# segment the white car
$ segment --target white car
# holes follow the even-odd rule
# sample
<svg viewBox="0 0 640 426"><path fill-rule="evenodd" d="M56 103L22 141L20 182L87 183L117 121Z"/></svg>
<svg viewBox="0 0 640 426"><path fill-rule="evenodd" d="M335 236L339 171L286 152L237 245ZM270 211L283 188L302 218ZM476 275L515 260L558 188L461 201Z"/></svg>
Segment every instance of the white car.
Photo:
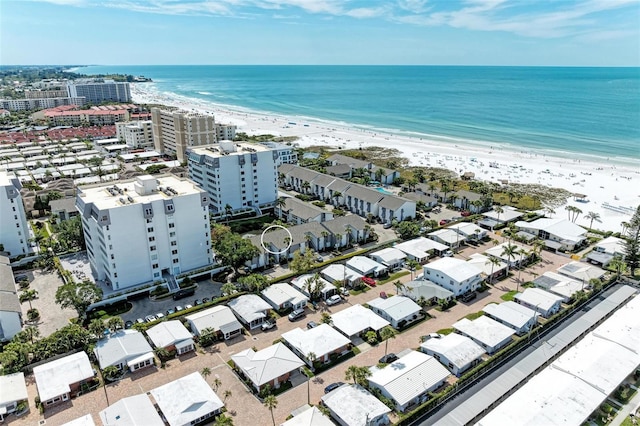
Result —
<svg viewBox="0 0 640 426"><path fill-rule="evenodd" d="M336 294L330 297L326 300L326 304L329 306L331 306L340 303L342 300L341 296Z"/></svg>

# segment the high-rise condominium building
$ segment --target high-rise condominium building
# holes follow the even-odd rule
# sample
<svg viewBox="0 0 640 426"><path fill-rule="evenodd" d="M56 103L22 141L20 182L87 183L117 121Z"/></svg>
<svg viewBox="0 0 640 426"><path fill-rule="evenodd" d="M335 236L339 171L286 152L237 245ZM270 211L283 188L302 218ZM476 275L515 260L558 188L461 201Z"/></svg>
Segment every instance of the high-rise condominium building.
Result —
<svg viewBox="0 0 640 426"><path fill-rule="evenodd" d="M127 103L131 101L130 87L128 82L116 82L112 80L92 79L82 79L73 81L68 83L67 88L69 96L74 98L81 97L85 97L87 102L93 104L98 104L106 102L123 102Z"/></svg>
<svg viewBox="0 0 640 426"><path fill-rule="evenodd" d="M140 121L135 121L116 123L116 134L117 138L124 142L132 148L154 148L152 120L142 120Z"/></svg>
<svg viewBox="0 0 640 426"><path fill-rule="evenodd" d="M157 176L144 175L134 179L119 181L115 183L90 185L79 188L76 203L82 219L88 255L93 272L98 280L104 280L115 290L122 289L166 278L169 283L175 284L174 275L213 264L210 246L210 230L207 193L188 180L169 175Z"/></svg>
<svg viewBox="0 0 640 426"><path fill-rule="evenodd" d="M181 111L171 111L154 108L152 110L153 133L155 149L160 152L171 155L175 155L178 161L184 161L186 149L193 146L201 146L216 143L217 139L217 134L214 116L197 113L189 113Z"/></svg>
<svg viewBox="0 0 640 426"><path fill-rule="evenodd" d="M276 164L278 152L262 145L246 143L235 143L228 141L223 141L214 146L188 148L187 153L189 177L197 183L208 192L211 209L217 213L224 213L228 204L234 211L245 209L257 209L272 206L277 197L277 173Z"/></svg>
<svg viewBox="0 0 640 426"><path fill-rule="evenodd" d="M5 252L9 252L9 256L13 257L24 254L28 254L30 250L29 241L29 231L24 208L21 197L20 191L22 186L18 178L9 175L4 172L0 172L0 243L3 247Z"/></svg>

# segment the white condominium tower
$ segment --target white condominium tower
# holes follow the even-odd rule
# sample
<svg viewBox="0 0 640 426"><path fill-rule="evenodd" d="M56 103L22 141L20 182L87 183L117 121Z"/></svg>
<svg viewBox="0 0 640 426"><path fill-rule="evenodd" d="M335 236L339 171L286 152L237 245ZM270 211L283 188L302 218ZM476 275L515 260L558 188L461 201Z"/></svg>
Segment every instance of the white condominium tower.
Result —
<svg viewBox="0 0 640 426"><path fill-rule="evenodd" d="M4 172L0 172L0 243L3 247L5 252L9 252L9 257L15 257L24 254L28 254L30 250L29 241L29 231L24 208L22 201L20 192L22 185L16 177L10 176Z"/></svg>
<svg viewBox="0 0 640 426"><path fill-rule="evenodd" d="M187 150L189 178L196 182L209 193L211 210L217 213L225 213L227 204L235 211L252 209L257 211L261 208L273 206L277 196L277 151L259 144L243 143L235 143L228 141L221 141L218 145L191 148Z"/></svg>
<svg viewBox="0 0 640 426"><path fill-rule="evenodd" d="M82 217L88 255L92 269L97 279L105 281L115 290L166 279L171 290L175 290L176 284L174 275L213 264L210 246L210 230L207 193L188 180L169 175L156 176L144 175L133 179L107 184L99 184L79 187L76 206Z"/></svg>
<svg viewBox="0 0 640 426"><path fill-rule="evenodd" d="M116 123L116 137L132 148L154 148L152 120L143 120L141 121L136 121L120 122Z"/></svg>
<svg viewBox="0 0 640 426"><path fill-rule="evenodd" d="M167 154L176 156L177 160L181 162L185 160L185 152L188 147L213 144L217 142L217 133L214 116L196 113L189 113L181 111L171 111L154 108L152 110L153 134L154 144L157 151Z"/></svg>

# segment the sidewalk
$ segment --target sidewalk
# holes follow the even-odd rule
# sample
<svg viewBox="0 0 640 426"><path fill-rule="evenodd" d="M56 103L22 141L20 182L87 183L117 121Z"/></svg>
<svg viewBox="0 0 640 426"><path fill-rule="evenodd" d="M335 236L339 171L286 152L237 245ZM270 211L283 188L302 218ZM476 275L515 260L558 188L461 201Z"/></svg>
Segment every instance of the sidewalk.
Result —
<svg viewBox="0 0 640 426"><path fill-rule="evenodd" d="M622 424L624 420L628 418L630 413L640 408L640 391L638 391L632 400L631 400L624 406L620 410L616 416L609 425L611 426L618 426Z"/></svg>

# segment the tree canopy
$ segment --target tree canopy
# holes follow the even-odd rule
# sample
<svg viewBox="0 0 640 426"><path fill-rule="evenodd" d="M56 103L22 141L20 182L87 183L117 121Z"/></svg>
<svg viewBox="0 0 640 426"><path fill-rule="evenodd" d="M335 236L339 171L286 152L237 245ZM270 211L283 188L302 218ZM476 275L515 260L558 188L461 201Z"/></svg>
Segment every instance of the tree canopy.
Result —
<svg viewBox="0 0 640 426"><path fill-rule="evenodd" d="M231 266L235 270L246 262L259 254L259 250L248 239L243 239L241 235L231 232L229 227L222 225L214 225L211 234L212 248L216 254L216 258L224 265Z"/></svg>
<svg viewBox="0 0 640 426"><path fill-rule="evenodd" d="M55 296L55 302L63 308L69 307L75 309L81 319L85 317L87 308L93 303L101 300L103 294L102 289L92 282L88 280L77 283L73 282L62 285L57 290Z"/></svg>

